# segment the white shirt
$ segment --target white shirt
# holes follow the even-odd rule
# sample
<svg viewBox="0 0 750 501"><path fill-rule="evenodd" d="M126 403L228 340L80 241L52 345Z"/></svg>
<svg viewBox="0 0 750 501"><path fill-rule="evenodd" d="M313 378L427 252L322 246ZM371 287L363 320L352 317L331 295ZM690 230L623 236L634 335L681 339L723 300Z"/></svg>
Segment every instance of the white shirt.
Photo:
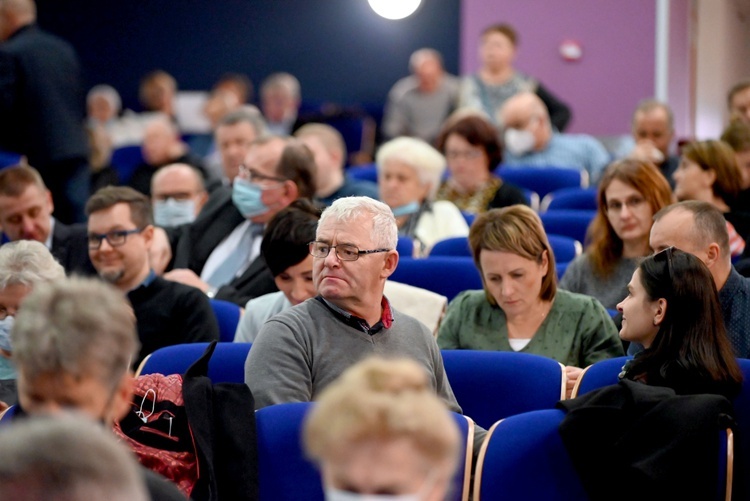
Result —
<svg viewBox="0 0 750 501"><path fill-rule="evenodd" d="M249 230L252 223L249 221L245 221L236 227L210 254L201 272L200 278L204 281L208 280L216 270L236 248L241 240L244 233ZM235 276L239 276L246 271L252 261L260 255L260 246L262 239L262 235L258 235L253 240L249 256L246 263L242 265Z"/></svg>

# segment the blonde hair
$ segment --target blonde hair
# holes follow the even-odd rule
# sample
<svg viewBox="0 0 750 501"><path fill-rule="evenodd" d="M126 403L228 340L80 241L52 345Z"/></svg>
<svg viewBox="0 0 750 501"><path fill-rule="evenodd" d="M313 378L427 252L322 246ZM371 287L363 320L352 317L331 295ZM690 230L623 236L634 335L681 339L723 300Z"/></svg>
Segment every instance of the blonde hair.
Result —
<svg viewBox="0 0 750 501"><path fill-rule="evenodd" d="M546 250L548 262L548 273L543 277L540 298L546 301L553 299L556 293L557 282L554 255L539 216L529 207L522 205L512 205L512 206L491 210L479 215L470 228L469 243L475 263L481 274L487 298L491 305L497 304L494 298L487 288L481 266L480 257L482 250L497 251L512 253L541 264L543 256Z"/></svg>
<svg viewBox="0 0 750 501"><path fill-rule="evenodd" d="M446 168L446 161L444 156L436 149L421 139L409 137L398 137L382 145L376 155L376 163L379 176L381 175L386 162L393 160L399 161L411 167L416 173L421 184L430 186L430 190L427 196L428 200L434 200Z"/></svg>
<svg viewBox="0 0 750 501"><path fill-rule="evenodd" d="M303 437L308 456L320 462L349 450L353 445L370 440L386 441L401 438L408 438L426 461L451 467L445 470L451 472L455 469L459 450L459 434L457 426L445 405L438 397L429 384L425 369L412 360L402 359L387 360L373 356L351 367L343 373L341 377L322 392L317 405L311 412L305 423Z"/></svg>

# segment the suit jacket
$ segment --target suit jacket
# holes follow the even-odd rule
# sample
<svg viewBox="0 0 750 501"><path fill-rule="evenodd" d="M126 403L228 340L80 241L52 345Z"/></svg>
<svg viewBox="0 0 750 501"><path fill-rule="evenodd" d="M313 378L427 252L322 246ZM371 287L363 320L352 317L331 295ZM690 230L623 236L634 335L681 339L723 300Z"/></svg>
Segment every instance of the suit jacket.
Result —
<svg viewBox="0 0 750 501"><path fill-rule="evenodd" d="M87 228L85 224L66 225L56 220L53 232L52 246L51 253L65 269L67 275L75 274L85 276L95 276L96 272L89 258L87 240Z"/></svg>
<svg viewBox="0 0 750 501"><path fill-rule="evenodd" d="M237 226L243 223L245 219L232 203L231 188L221 187L214 191L195 221L192 223L168 230L173 251L172 268L187 268L200 275L206 262L213 251ZM243 307L248 300L277 290L273 277L262 256L258 256L244 273L228 284L218 289L215 298L233 302Z"/></svg>
<svg viewBox="0 0 750 501"><path fill-rule="evenodd" d="M17 30L0 48L0 141L0 148L24 154L28 157L29 163L42 171L50 163L64 160L86 158L89 152L83 126L85 114L85 104L79 63L73 47L62 39L47 33L33 24Z"/></svg>

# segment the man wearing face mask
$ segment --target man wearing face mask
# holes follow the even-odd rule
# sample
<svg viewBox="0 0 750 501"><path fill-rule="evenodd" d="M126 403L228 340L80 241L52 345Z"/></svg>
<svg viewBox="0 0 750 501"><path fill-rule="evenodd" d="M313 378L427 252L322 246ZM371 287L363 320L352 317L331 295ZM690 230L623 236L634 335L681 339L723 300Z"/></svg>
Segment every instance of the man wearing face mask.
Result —
<svg viewBox="0 0 750 501"><path fill-rule="evenodd" d="M174 256L172 270L164 275L165 278L197 287L210 297L231 301L243 307L248 300L277 290L273 277L260 253L260 245L265 225L280 211L299 198L312 198L315 191L315 163L310 150L299 141L275 137L257 139L252 145L239 174L230 188L219 188L214 192L198 217L192 224L180 226L169 232L170 243Z"/></svg>
<svg viewBox="0 0 750 501"><path fill-rule="evenodd" d="M154 219L155 224L162 227L176 226L193 222L208 199L202 175L198 170L187 164L173 164L164 167L155 173L151 181L151 195Z"/></svg>
<svg viewBox="0 0 750 501"><path fill-rule="evenodd" d="M11 407L3 417L3 421L21 419L28 415L61 415L61 411L70 410L78 411L108 428L127 413L131 404L133 388L133 375L129 367L139 348L134 315L124 296L107 284L89 279L69 279L40 285L26 298L23 309L19 312L11 337L14 348L14 360L18 369L18 405ZM140 471L152 500L185 500L176 486L163 477L141 467Z"/></svg>
<svg viewBox="0 0 750 501"><path fill-rule="evenodd" d="M498 112L499 120L503 127L505 148L504 164L509 166L518 165L537 167L558 167L575 169L587 172L591 183L595 184L603 170L610 161L610 157L603 145L594 138L584 134L564 134L555 132L551 125L548 111L541 99L532 92L522 92L508 99Z"/></svg>

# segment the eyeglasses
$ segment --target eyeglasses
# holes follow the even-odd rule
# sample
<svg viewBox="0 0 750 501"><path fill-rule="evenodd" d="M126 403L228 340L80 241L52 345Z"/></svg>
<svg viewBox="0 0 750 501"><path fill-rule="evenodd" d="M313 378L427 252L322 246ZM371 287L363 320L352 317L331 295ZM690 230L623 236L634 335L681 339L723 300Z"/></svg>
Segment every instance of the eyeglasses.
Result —
<svg viewBox="0 0 750 501"><path fill-rule="evenodd" d="M259 172L255 169L244 165L240 165L239 170L240 176L249 181L253 183L261 183L270 181L284 183L287 179L279 177L271 176L266 175Z"/></svg>
<svg viewBox="0 0 750 501"><path fill-rule="evenodd" d="M335 249L336 256L342 261L356 261L359 257L361 255L376 253L388 252L390 249L383 248L371 250L360 250L355 245L349 244L341 244L334 246L324 242L314 241L309 243L309 253L316 258L323 258L327 257L332 249Z"/></svg>
<svg viewBox="0 0 750 501"><path fill-rule="evenodd" d="M667 269L670 281L670 282L674 281L674 273L672 260L674 248L675 247L671 246L653 255L654 261L666 261L667 265Z"/></svg>
<svg viewBox="0 0 750 501"><path fill-rule="evenodd" d="M471 160L481 157L482 151L478 149L468 150L464 151L452 150L446 151L445 154L446 159L451 160L456 160L460 159Z"/></svg>
<svg viewBox="0 0 750 501"><path fill-rule="evenodd" d="M140 233L142 232L144 228L136 228L138 229L126 230L115 230L104 234L88 233L88 246L89 250L98 250L100 247L103 240L106 239L109 245L113 247L123 246L126 243L128 235Z"/></svg>
<svg viewBox="0 0 750 501"><path fill-rule="evenodd" d="M625 206L630 210L635 210L642 206L646 201L643 197L634 197L629 198L622 202L615 200L607 203L606 208L607 212L616 213L620 213Z"/></svg>

